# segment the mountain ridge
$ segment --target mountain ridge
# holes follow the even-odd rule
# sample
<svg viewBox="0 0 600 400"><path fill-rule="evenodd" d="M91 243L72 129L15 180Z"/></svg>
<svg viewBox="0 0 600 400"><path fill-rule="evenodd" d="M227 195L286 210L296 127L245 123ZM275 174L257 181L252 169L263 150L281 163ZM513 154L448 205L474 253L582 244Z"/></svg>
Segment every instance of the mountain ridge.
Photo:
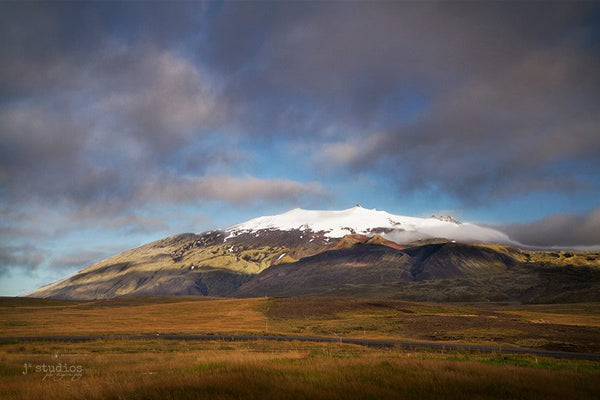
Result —
<svg viewBox="0 0 600 400"><path fill-rule="evenodd" d="M335 295L376 296L417 299L534 301L541 298L551 299L559 295L589 299L600 297L600 253L556 252L539 252L521 249L505 244L487 243L472 234L483 231L485 238L496 238L494 230L473 228L472 224L436 218L420 218L396 216L382 211L368 210L358 207L339 211L311 211L296 209L277 216L261 217L221 230L171 236L121 253L88 267L71 276L32 292L28 296L64 299L101 299L125 296L154 295L187 295L233 297L304 295ZM454 233L454 238L467 237L473 240L465 241L433 236L433 233ZM395 241L391 237L412 238L417 240Z"/></svg>

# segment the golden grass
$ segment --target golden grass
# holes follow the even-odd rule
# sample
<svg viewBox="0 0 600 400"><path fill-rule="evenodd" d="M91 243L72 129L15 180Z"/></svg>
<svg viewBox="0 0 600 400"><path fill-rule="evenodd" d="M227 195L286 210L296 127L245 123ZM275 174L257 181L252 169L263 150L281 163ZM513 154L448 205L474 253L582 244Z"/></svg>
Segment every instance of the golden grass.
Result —
<svg viewBox="0 0 600 400"><path fill-rule="evenodd" d="M0 398L23 399L41 398L66 399L287 399L397 399L462 399L466 398L485 399L592 399L600 390L600 368L597 362L539 359L529 356L512 356L452 354L405 352L399 349L371 349L350 345L328 344L255 342L246 343L150 341L98 341L72 344L43 343L0 344ZM82 366L82 377L76 380L48 378L43 381L44 373L23 373L26 362L34 366L64 364Z"/></svg>
<svg viewBox="0 0 600 400"><path fill-rule="evenodd" d="M518 316L526 320L534 323L549 324L556 324L580 326L600 327L600 307L594 303L590 304L585 303L581 304L569 304L547 305L534 305L523 307L514 307L514 309L500 311L510 315Z"/></svg>
<svg viewBox="0 0 600 400"><path fill-rule="evenodd" d="M256 310L256 304L261 299L246 299L242 300L222 299L204 300L204 299L158 303L151 301L147 305L132 299L132 305L117 299L115 301L77 302L64 306L0 307L0 336L72 335L99 334L174 333L250 333L263 332L265 325L265 316Z"/></svg>
<svg viewBox="0 0 600 400"><path fill-rule="evenodd" d="M231 299L196 297L183 297L120 298L111 300L78 302L62 302L26 299L0 299L0 336L19 336L143 334L185 333L190 334L218 333L227 334L256 334L318 336L426 341L524 347L585 352L600 352L600 307L596 304L528 306L495 304L467 304L423 303L389 300L324 297Z"/></svg>
<svg viewBox="0 0 600 400"><path fill-rule="evenodd" d="M465 399L592 399L600 392L600 362L550 359L533 356L403 350L399 348L380 349L334 343L278 342L205 342L156 340L108 340L68 343L46 342L0 343L0 399L240 399L336 399L340 398ZM0 299L0 336L70 335L144 333L252 333L291 334L425 340L453 342L507 344L518 346L547 348L562 345L581 351L590 349L597 352L600 344L600 329L596 324L600 309L596 304L532 306L493 304L451 304L351 298L211 299L192 297L153 297L81 302L64 302L23 299ZM83 373L80 379L45 377L34 368L43 364L81 366ZM28 374L23 375L25 363L31 365ZM548 323L539 323L536 319L546 319Z"/></svg>
<svg viewBox="0 0 600 400"><path fill-rule="evenodd" d="M347 298L283 298L266 301L258 304L270 318L269 325L273 331L290 332L297 334L353 337L360 338L419 340L524 347L535 347L554 350L600 352L600 328L595 322L600 316L600 308L596 304L529 306L498 304L420 303L401 301ZM539 323L539 319L544 319L545 323Z"/></svg>

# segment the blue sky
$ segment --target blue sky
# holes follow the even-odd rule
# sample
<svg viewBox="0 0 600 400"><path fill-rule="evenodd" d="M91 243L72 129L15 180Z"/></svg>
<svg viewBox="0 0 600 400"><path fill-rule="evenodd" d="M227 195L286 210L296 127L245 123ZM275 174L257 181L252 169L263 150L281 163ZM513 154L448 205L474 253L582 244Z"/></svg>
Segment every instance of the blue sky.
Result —
<svg viewBox="0 0 600 400"><path fill-rule="evenodd" d="M293 208L344 209L356 204L404 215L452 214L459 219L493 225L524 243L545 246L600 246L600 48L599 5L592 2L481 2L225 2L0 2L0 213L0 295L20 295L131 247L173 234L221 228L264 214L276 214Z"/></svg>

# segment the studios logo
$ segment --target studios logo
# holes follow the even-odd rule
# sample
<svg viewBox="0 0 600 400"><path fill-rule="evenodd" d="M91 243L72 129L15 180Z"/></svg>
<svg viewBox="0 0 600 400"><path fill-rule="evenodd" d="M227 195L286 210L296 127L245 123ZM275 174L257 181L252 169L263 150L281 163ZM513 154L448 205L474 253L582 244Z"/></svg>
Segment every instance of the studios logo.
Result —
<svg viewBox="0 0 600 400"><path fill-rule="evenodd" d="M43 374L42 381L50 380L59 381L64 379L68 379L74 381L81 379L84 370L82 365L70 365L66 363L48 364L37 364L25 363L22 373L24 375L35 373L36 374Z"/></svg>

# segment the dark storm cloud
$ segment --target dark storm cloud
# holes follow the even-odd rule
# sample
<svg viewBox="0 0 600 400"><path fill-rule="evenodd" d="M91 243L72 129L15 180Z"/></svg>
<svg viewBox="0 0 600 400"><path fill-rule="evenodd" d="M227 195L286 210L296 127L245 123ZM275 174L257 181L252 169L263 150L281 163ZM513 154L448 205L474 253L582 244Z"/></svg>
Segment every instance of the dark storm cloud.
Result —
<svg viewBox="0 0 600 400"><path fill-rule="evenodd" d="M590 182L585 180L596 176L577 176L583 172L596 170L600 167L599 110L591 110L600 103L600 88L599 61L568 49L555 48L547 51L533 53L507 65L505 70L484 79L467 78L461 86L440 95L432 102L432 114L387 132L377 148L361 156L370 159L377 155L385 167L409 169L411 173L402 183L409 187L418 187L420 181L429 181L438 185L443 192L453 193L463 198L478 201L535 191L562 192L589 188Z"/></svg>
<svg viewBox="0 0 600 400"><path fill-rule="evenodd" d="M60 104L42 101L41 104L20 104L0 109L1 131L3 145L0 151L0 178L8 190L7 195L14 199L27 200L27 196L35 196L39 198L54 199L66 196L81 202L88 201L116 183L115 173L109 169L95 167L86 163L83 150L87 139L86 135L87 127L85 121L71 115L73 111Z"/></svg>
<svg viewBox="0 0 600 400"><path fill-rule="evenodd" d="M181 56L163 47L191 29L190 23L199 17L198 4L187 3L175 8L160 2L151 7L142 3L3 3L0 24L3 39L0 51L0 135L2 142L0 153L0 180L10 201L42 201L52 203L59 201L78 204L88 204L118 197L125 199L133 189L140 170L151 171L156 164L153 160L168 158L175 147L182 144L197 124L210 125L221 112L212 108L212 96L206 92L198 72Z"/></svg>
<svg viewBox="0 0 600 400"><path fill-rule="evenodd" d="M597 172L600 168L600 118L600 82L599 31L595 19L600 13L594 3L369 3L310 3L301 12L278 5L247 5L250 17L236 4L225 4L226 10L215 16L210 37L213 62L233 75L229 90L245 102L242 106L259 129L297 136L316 138L314 147L328 157L341 148L347 152L336 157L343 167L391 175L401 190L432 190L451 194L473 204L529 192L568 192L574 189L599 191ZM338 138L324 148L320 140L331 125L339 129Z"/></svg>
<svg viewBox="0 0 600 400"><path fill-rule="evenodd" d="M205 155L210 145L202 145L203 136L224 125L232 117L227 100L219 92L218 84L179 49L183 42L182 34L191 34L190 17L179 18L184 11L162 13L163 4L153 7L145 6L140 14L119 3L113 11L119 18L111 20L103 3L97 7L36 4L26 4L23 9L9 6L3 28L10 38L2 52L3 66L0 76L12 96L5 97L0 113L3 143L0 161L0 177L12 201L67 202L85 210L94 209L100 214L118 212L130 205L164 199L164 195L140 198L140 193L148 194L148 183L172 187L171 176L163 171L181 169L203 174L207 163L222 167L220 177L245 187L242 182L226 176L227 166L235 164L243 154L240 150L215 148ZM252 202L256 199L296 198L303 184L278 186L276 194L262 194L254 190L244 192L232 188L223 193L225 201ZM215 190L197 198L220 200ZM26 20L33 24L30 30L21 27ZM193 153L184 150L191 146L198 150ZM249 184L255 186L260 180L254 179ZM195 177L205 181L212 177ZM153 24L159 19L158 30Z"/></svg>
<svg viewBox="0 0 600 400"><path fill-rule="evenodd" d="M509 196L516 192L594 190L599 157L600 62L597 51L598 32L592 23L597 7L592 4L540 4L340 3L247 3L228 2L167 7L163 4L62 4L28 3L20 7L3 5L3 34L10 39L3 43L1 76L6 93L1 111L4 144L0 175L12 194L66 198L84 204L116 195L128 203L148 176L160 175L165 168L199 169L198 158L177 159L182 149L223 125L234 126L244 134L274 134L292 141L311 139L325 156L342 149L346 152L333 156L344 168L392 175L401 190L436 189L473 202ZM231 165L235 159L218 157Z"/></svg>
<svg viewBox="0 0 600 400"><path fill-rule="evenodd" d="M548 247L555 246L559 247L570 246L591 246L600 247L600 207L583 214L555 214L529 224L513 224L499 228L509 235L512 239L527 245Z"/></svg>
<svg viewBox="0 0 600 400"><path fill-rule="evenodd" d="M162 48L195 32L203 7L202 3L182 2L175 7L165 2L144 3L140 2L1 2L0 7L0 33L3 38L0 55L0 73L3 79L0 93L14 95L27 95L34 91L62 84L60 76L66 76L75 69L79 67L78 62L86 62L97 50L108 42L121 42L132 43L136 42L151 43Z"/></svg>

